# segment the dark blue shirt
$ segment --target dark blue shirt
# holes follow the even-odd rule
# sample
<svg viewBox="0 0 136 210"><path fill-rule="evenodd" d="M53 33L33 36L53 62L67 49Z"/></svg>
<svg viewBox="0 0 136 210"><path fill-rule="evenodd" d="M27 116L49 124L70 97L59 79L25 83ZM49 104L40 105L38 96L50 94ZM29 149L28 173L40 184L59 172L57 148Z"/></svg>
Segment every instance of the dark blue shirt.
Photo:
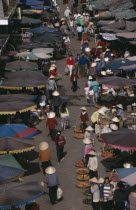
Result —
<svg viewBox="0 0 136 210"><path fill-rule="evenodd" d="M83 56L79 59L79 64L82 65L83 65L87 64L88 60Z"/></svg>

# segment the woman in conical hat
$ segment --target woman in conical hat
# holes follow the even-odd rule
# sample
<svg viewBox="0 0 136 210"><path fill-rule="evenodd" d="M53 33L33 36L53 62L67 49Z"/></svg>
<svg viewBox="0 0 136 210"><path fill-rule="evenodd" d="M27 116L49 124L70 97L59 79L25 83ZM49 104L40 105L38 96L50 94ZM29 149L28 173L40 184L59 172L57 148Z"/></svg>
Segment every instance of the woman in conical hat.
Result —
<svg viewBox="0 0 136 210"><path fill-rule="evenodd" d="M91 140L89 138L85 138L84 140L83 138L83 142L85 146L84 147L84 159L87 153L88 154L93 148Z"/></svg>
<svg viewBox="0 0 136 210"><path fill-rule="evenodd" d="M81 112L80 119L81 125L80 126L83 132L84 133L87 126L87 121L89 121L89 118L86 107L82 107L80 108Z"/></svg>
<svg viewBox="0 0 136 210"><path fill-rule="evenodd" d="M49 129L49 133L51 137L51 138L53 141L56 134L56 130L55 129L57 125L57 121L55 117L55 113L53 112L49 112L48 117L47 115L48 118L46 122L46 127L50 128Z"/></svg>

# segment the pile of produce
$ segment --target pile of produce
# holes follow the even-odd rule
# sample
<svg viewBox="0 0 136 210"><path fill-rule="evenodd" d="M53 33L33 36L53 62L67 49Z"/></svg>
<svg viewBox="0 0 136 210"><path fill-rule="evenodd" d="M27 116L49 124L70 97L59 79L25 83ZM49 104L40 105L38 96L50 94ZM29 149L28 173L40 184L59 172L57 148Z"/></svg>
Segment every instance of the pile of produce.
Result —
<svg viewBox="0 0 136 210"><path fill-rule="evenodd" d="M76 161L75 166L81 168L79 167L83 168L84 167L84 163L80 161L78 162L77 163Z"/></svg>
<svg viewBox="0 0 136 210"><path fill-rule="evenodd" d="M112 157L113 155L114 154L108 151L105 151L101 153L101 156L104 157Z"/></svg>
<svg viewBox="0 0 136 210"><path fill-rule="evenodd" d="M74 135L74 138L81 139L85 138L84 137L84 134L80 134L82 133Z"/></svg>
<svg viewBox="0 0 136 210"><path fill-rule="evenodd" d="M88 181L89 180L89 176L87 175L78 175L77 178L77 180L84 181Z"/></svg>
<svg viewBox="0 0 136 210"><path fill-rule="evenodd" d="M77 133L82 133L82 129L81 128L77 128L73 131Z"/></svg>
<svg viewBox="0 0 136 210"><path fill-rule="evenodd" d="M85 188L90 187L89 183L85 182L78 182L76 185L76 187L81 188Z"/></svg>
<svg viewBox="0 0 136 210"><path fill-rule="evenodd" d="M76 173L81 175L86 174L90 173L88 172L90 171L86 168L80 168L82 169L78 169L77 168Z"/></svg>

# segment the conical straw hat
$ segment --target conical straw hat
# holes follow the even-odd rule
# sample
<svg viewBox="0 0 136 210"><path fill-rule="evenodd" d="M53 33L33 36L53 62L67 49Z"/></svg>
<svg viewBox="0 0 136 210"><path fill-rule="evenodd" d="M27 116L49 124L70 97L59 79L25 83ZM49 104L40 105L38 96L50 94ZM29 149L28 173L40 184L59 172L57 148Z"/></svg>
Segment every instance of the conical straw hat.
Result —
<svg viewBox="0 0 136 210"><path fill-rule="evenodd" d="M116 117L115 117L111 119L113 120L111 121L115 122L119 122L120 120Z"/></svg>
<svg viewBox="0 0 136 210"><path fill-rule="evenodd" d="M45 150L48 149L49 146L47 142L41 142L39 145L39 149L41 150Z"/></svg>
<svg viewBox="0 0 136 210"><path fill-rule="evenodd" d="M56 169L52 166L50 166L46 168L45 171L47 174L52 174L56 172Z"/></svg>
<svg viewBox="0 0 136 210"><path fill-rule="evenodd" d="M54 96L59 96L60 95L58 91L55 91L51 94Z"/></svg>
<svg viewBox="0 0 136 210"><path fill-rule="evenodd" d="M94 129L90 126L89 126L84 130L89 131L93 131Z"/></svg>
<svg viewBox="0 0 136 210"><path fill-rule="evenodd" d="M118 126L115 124L110 124L110 128L113 130L118 130Z"/></svg>
<svg viewBox="0 0 136 210"><path fill-rule="evenodd" d="M84 140L83 138L83 143L86 144L91 144L91 140L89 138L85 138Z"/></svg>
<svg viewBox="0 0 136 210"><path fill-rule="evenodd" d="M55 113L53 112L51 112L48 114L48 118L54 118L55 117Z"/></svg>
<svg viewBox="0 0 136 210"><path fill-rule="evenodd" d="M104 183L104 179L103 178L99 178L98 182L99 180L99 184L100 184Z"/></svg>
<svg viewBox="0 0 136 210"><path fill-rule="evenodd" d="M98 179L95 177L93 178L88 181L95 183L99 183Z"/></svg>

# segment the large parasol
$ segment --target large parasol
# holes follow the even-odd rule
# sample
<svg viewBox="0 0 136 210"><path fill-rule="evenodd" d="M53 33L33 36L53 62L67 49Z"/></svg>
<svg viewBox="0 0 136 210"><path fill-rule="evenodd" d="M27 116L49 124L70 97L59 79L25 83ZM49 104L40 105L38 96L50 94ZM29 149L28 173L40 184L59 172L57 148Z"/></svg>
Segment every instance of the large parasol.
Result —
<svg viewBox="0 0 136 210"><path fill-rule="evenodd" d="M136 150L136 130L132 130L124 128L121 129L110 133L101 134L101 136L104 142L110 146L108 147L115 148L122 150Z"/></svg>
<svg viewBox="0 0 136 210"><path fill-rule="evenodd" d="M27 33L36 34L41 34L47 32L54 32L54 33L58 31L58 29L56 28L50 28L46 26L40 26L40 27L27 30Z"/></svg>
<svg viewBox="0 0 136 210"><path fill-rule="evenodd" d="M0 100L0 115L15 114L18 112L23 113L21 112L25 112L37 107L34 101L33 100L33 96L24 94L11 94L13 95L8 94L6 95L1 95Z"/></svg>
<svg viewBox="0 0 136 210"><path fill-rule="evenodd" d="M12 154L16 153L20 153L28 151L34 150L35 146L34 145L34 140L31 138L32 139L28 138L23 138L7 137L2 137L4 138L0 138L0 154L7 154L5 153L9 154L8 153Z"/></svg>
<svg viewBox="0 0 136 210"><path fill-rule="evenodd" d="M5 182L13 181L20 177L24 174L25 171L24 170L21 166L11 154L8 155L0 156L0 184L4 183Z"/></svg>
<svg viewBox="0 0 136 210"><path fill-rule="evenodd" d="M14 205L17 207L19 207L23 205L25 205L38 198L44 195L45 194L37 182L27 182L23 183L11 182L12 183L4 184L0 185L0 209L9 209Z"/></svg>
<svg viewBox="0 0 136 210"><path fill-rule="evenodd" d="M39 132L37 128L32 128L28 127L24 124L3 124L5 125L0 125L0 138L8 136L8 137L23 138L30 138L38 134Z"/></svg>
<svg viewBox="0 0 136 210"><path fill-rule="evenodd" d="M46 59L51 59L52 57L52 55L48 55L46 52L46 54L41 52L36 53L24 51L25 52L18 53L14 56L20 58L28 59L34 61L32 60Z"/></svg>
<svg viewBox="0 0 136 210"><path fill-rule="evenodd" d="M37 70L38 68L38 67L37 63L32 62L28 62L19 60L11 62L10 62L6 64L5 70L7 71L11 71L26 70Z"/></svg>
<svg viewBox="0 0 136 210"><path fill-rule="evenodd" d="M31 51L34 53L43 53L47 54L50 53L48 54L53 53L54 49L55 48L36 48Z"/></svg>
<svg viewBox="0 0 136 210"><path fill-rule="evenodd" d="M44 88L47 83L48 82L47 77L45 77L41 71L32 71L34 72L26 71L21 71L17 72L13 72L15 73L10 72L6 73L6 76L8 78L4 80L0 86L0 88L7 89L13 89L13 90L17 89L21 90L23 88L30 89L35 87L40 88Z"/></svg>
<svg viewBox="0 0 136 210"><path fill-rule="evenodd" d="M129 184L130 185L135 185L136 183L136 167L132 168L117 168L116 170L118 173L120 180Z"/></svg>
<svg viewBox="0 0 136 210"><path fill-rule="evenodd" d="M105 86L110 87L116 88L121 87L131 86L136 85L136 80L134 79L128 79L120 77L112 76L110 77L105 77L99 78L99 83Z"/></svg>

